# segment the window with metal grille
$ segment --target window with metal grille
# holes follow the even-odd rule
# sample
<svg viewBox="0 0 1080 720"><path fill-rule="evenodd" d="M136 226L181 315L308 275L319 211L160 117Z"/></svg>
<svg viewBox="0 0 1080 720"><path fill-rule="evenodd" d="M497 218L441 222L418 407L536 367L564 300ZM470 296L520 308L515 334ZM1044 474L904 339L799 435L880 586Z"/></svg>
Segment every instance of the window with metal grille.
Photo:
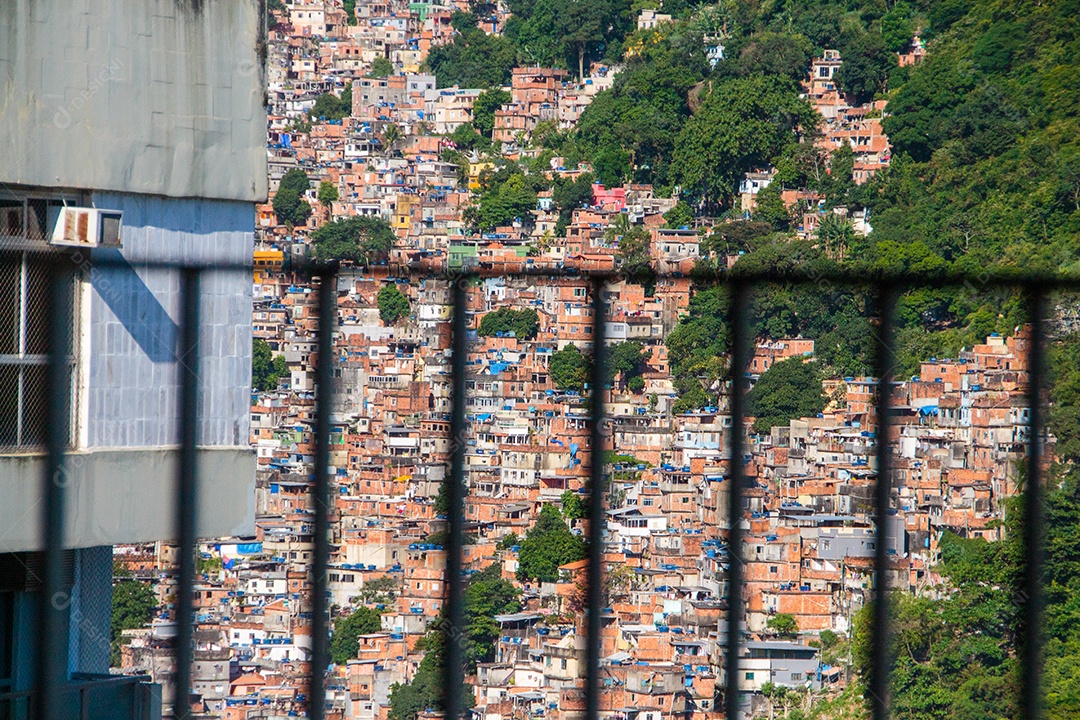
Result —
<svg viewBox="0 0 1080 720"><path fill-rule="evenodd" d="M51 295L54 285L66 285L69 296L67 322L74 324L74 263L69 269L41 256L55 254L26 251L4 252L0 250L0 336L0 448L34 448L43 445L47 424L47 370L50 335ZM72 339L64 350L73 379L75 370L74 333L70 333Z"/></svg>

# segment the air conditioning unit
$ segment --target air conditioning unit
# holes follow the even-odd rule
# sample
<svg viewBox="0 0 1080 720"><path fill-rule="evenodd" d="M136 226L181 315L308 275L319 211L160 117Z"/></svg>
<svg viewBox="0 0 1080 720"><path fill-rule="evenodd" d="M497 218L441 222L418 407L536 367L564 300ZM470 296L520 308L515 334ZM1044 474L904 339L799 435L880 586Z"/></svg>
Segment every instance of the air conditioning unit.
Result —
<svg viewBox="0 0 1080 720"><path fill-rule="evenodd" d="M120 248L121 244L122 211L79 207L61 207L49 244L53 245L92 248Z"/></svg>

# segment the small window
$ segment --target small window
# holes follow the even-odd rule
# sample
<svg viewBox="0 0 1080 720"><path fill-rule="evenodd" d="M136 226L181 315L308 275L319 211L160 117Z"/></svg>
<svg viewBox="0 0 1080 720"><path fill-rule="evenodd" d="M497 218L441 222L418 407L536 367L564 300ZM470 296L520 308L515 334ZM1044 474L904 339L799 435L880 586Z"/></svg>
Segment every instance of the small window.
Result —
<svg viewBox="0 0 1080 720"><path fill-rule="evenodd" d="M754 672L746 672L745 675L745 679L748 680L754 680Z"/></svg>

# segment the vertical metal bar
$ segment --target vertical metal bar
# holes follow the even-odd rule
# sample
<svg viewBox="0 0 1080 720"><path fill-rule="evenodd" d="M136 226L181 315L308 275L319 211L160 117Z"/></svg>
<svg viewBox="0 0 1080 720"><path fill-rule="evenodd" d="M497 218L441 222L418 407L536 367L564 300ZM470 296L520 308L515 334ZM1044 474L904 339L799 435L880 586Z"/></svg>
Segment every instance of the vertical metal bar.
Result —
<svg viewBox="0 0 1080 720"><path fill-rule="evenodd" d="M21 253L20 273L18 330L18 357L21 359L25 358L26 350L26 340L29 311L27 300L28 268L27 263L27 253ZM16 446L22 446L25 441L25 413L24 409L25 397L25 366L20 366L17 372L17 407L16 430Z"/></svg>
<svg viewBox="0 0 1080 720"><path fill-rule="evenodd" d="M604 389L607 381L608 351L606 344L606 302L604 296L605 284L602 278L594 278L592 282L592 324L593 358L590 381L590 458L587 586L586 647L586 720L597 720L600 712L600 698L603 691L600 676L600 662L602 650L603 574L603 537L606 524L604 498L604 418L605 412Z"/></svg>
<svg viewBox="0 0 1080 720"><path fill-rule="evenodd" d="M193 643L197 492L196 450L198 417L199 331L199 270L187 267L183 270L181 294L182 311L177 364L181 389L180 408L180 451L176 483L177 494L175 524L179 558L176 602L177 639L174 714L180 720L190 717L190 693L192 685Z"/></svg>
<svg viewBox="0 0 1080 720"><path fill-rule="evenodd" d="M750 307L750 291L745 281L735 279L731 281L728 326L731 336L730 369L730 384L731 390L729 406L731 422L729 473L730 478L728 514L729 518L728 549L728 589L725 704L726 717L735 720L740 717L739 686L739 658L743 609L742 535L743 493L746 482L744 447L747 381L746 370L751 344L749 323Z"/></svg>
<svg viewBox="0 0 1080 720"><path fill-rule="evenodd" d="M69 439L69 350L71 342L71 285L59 277L52 277L49 309L51 316L48 356L48 421L45 464L41 483L45 506L42 518L44 555L44 580L40 606L41 633L37 659L39 680L36 713L37 720L50 720L60 716L59 689L66 677L67 639L64 620L71 600L63 591L63 568L65 489L68 483L65 454ZM65 270L57 266L56 273L63 274Z"/></svg>
<svg viewBox="0 0 1080 720"><path fill-rule="evenodd" d="M892 387L891 378L894 365L893 343L895 320L896 290L890 282L878 286L877 299L880 321L877 343L876 365L877 383L877 473L874 496L875 535L873 620L871 638L871 666L868 686L873 720L885 720L889 717L888 698L888 686L891 661L889 650L888 579L888 524L892 477L892 453L889 440L892 423Z"/></svg>
<svg viewBox="0 0 1080 720"><path fill-rule="evenodd" d="M314 534L315 544L312 585L312 651L309 694L310 699L309 716L313 720L323 720L325 716L326 694L325 676L329 661L328 606L327 602L331 503L329 468L329 446L334 358L333 353L333 334L337 315L336 290L337 282L336 269L326 269L320 277L318 297L318 362L316 370L316 409L313 499L315 507Z"/></svg>
<svg viewBox="0 0 1080 720"><path fill-rule="evenodd" d="M465 528L464 497L465 481L466 427L467 299L468 276L462 275L451 279L452 289L451 426L451 466L446 488L448 521L446 567L447 604L446 609L445 655L446 661L443 670L445 690L445 720L458 720L463 714L464 657L462 644L464 627L463 549Z"/></svg>
<svg viewBox="0 0 1080 720"><path fill-rule="evenodd" d="M1021 717L1037 720L1042 716L1040 681L1042 666L1041 648L1043 542L1042 528L1043 516L1043 485L1041 455L1044 426L1041 391L1044 378L1045 317L1047 300L1045 290L1034 283L1027 288L1031 327L1032 331L1028 355L1028 401L1029 413L1023 533L1024 549L1024 564L1022 580L1023 624L1021 655Z"/></svg>

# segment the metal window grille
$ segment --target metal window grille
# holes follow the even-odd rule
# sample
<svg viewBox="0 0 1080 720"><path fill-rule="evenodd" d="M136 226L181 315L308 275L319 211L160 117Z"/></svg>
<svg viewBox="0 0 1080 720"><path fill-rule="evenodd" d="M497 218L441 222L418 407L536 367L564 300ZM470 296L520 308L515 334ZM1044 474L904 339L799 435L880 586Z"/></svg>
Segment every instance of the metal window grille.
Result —
<svg viewBox="0 0 1080 720"><path fill-rule="evenodd" d="M873 499L876 522L871 668L867 687L874 719L888 718L888 646L887 529L893 469L889 440L892 425L890 391L895 304L899 293L911 288L964 286L1015 290L1025 294L1032 333L1028 351L1028 432L1026 438L1026 521L1023 526L1025 552L1021 591L1025 600L1021 641L1021 715L1026 718L1040 717L1040 622L1042 602L1042 445L1045 427L1040 392L1044 385L1045 321L1047 294L1056 290L1077 291L1080 281L1033 277L948 276L931 279L905 275L877 279L843 273L825 278L794 271L721 277L730 294L729 314L731 373L730 403L733 431L730 436L729 563L724 704L729 718L739 717L744 579L737 553L741 547L746 474L744 426L747 365L753 350L749 324L751 292L758 286L775 283L810 285L826 283L862 288L876 296L877 442L878 473ZM65 509L64 487L52 481L64 465L68 439L71 325L65 312L51 313L47 357L46 469L42 479L45 495L44 591L41 609L43 647L35 707L38 719L52 718L61 699L62 670L47 661L65 641L55 607L47 600L63 586L64 550L62 531ZM333 329L337 312L336 269L317 269L319 323L313 496L315 508L311 601L313 637L308 717L321 720L327 715L325 676L329 658L327 581L330 544L331 479L329 475L331 416ZM182 399L180 410L180 460L175 480L179 499L174 519L179 544L177 698L184 697L191 684L196 495L199 491L195 454L198 413L198 362L203 353L198 346L200 268L181 268L183 297L181 325ZM450 637L458 636L463 626L463 579L467 345L466 296L468 281L484 273L478 270L452 277L452 395L450 472L445 482L449 502L446 580L446 606ZM588 548L584 716L591 720L606 711L600 637L603 620L603 522L589 523ZM591 285L592 388L604 387L608 361L605 340L607 308L603 285L612 277L601 273L573 275ZM445 718L455 720L465 715L462 643L449 641L444 669ZM600 452L594 452L589 470L589 507L592 518L604 517L605 470ZM591 393L590 440L594 449L605 447L603 392ZM53 284L53 308L62 308L71 301L62 284ZM177 705L178 718L186 715L181 700ZM521 277L544 277L544 273L522 273Z"/></svg>
<svg viewBox="0 0 1080 720"><path fill-rule="evenodd" d="M52 284L65 291L63 322L74 325L74 265L68 268L59 267L44 254L27 251L14 252L0 252L0 389L0 449L31 449L43 446L47 429L48 353L50 315L53 311L50 296ZM75 342L76 334L69 331L65 362L69 376L68 386L74 391L73 375L76 367ZM68 444L73 441L69 431Z"/></svg>

